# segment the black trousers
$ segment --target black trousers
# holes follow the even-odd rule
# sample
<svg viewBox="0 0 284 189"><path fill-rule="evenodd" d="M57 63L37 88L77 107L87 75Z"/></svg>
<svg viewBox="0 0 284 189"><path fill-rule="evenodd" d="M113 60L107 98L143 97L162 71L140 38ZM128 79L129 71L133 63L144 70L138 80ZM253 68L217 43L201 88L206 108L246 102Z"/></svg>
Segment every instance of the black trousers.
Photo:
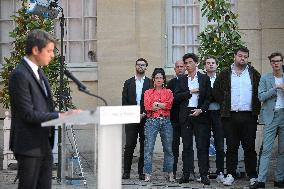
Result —
<svg viewBox="0 0 284 189"><path fill-rule="evenodd" d="M224 173L224 159L225 155L224 150L224 129L222 124L221 121L220 111L218 110L209 110L208 112L209 120L214 139L214 143L216 151L216 169L217 167L216 173L219 174L220 172Z"/></svg>
<svg viewBox="0 0 284 189"><path fill-rule="evenodd" d="M130 173L132 162L134 150L136 146L137 142L137 138L139 137L140 149L139 148L140 154L140 155L138 163L138 174L143 174L144 160L144 138L145 140L144 133L144 128L145 122L146 118L142 119L140 123L134 124L126 124L125 127L126 140L124 154L124 173Z"/></svg>
<svg viewBox="0 0 284 189"><path fill-rule="evenodd" d="M173 122L172 121L173 131L173 138L172 149L174 157L173 172L176 173L177 171L177 166L179 155L179 150L181 134L181 127L179 123Z"/></svg>
<svg viewBox="0 0 284 189"><path fill-rule="evenodd" d="M227 147L226 158L227 173L232 175L236 178L236 172L238 161L238 151L240 142L244 150L244 159L246 172L249 178L257 178L257 174L256 170L257 164L257 155L255 149L255 142L257 126L257 116L253 116L250 111L245 111L243 112L231 112L231 117L226 118L222 118L222 122L224 126Z"/></svg>
<svg viewBox="0 0 284 189"><path fill-rule="evenodd" d="M183 145L183 151L182 155L183 163L183 172L184 176L186 176L194 172L194 161L193 140L193 134L195 135L195 139L197 151L198 164L199 168L199 172L201 176L204 176L208 174L209 166L209 152L208 150L210 142L210 128L208 124L208 116L206 112L203 113L201 113L198 117L188 116L186 121L186 122L182 124L181 128L181 132ZM193 108L188 108L187 111L189 116L189 114L192 109Z"/></svg>
<svg viewBox="0 0 284 189"><path fill-rule="evenodd" d="M51 189L52 179L52 167L53 159L52 154L40 157L33 157L22 155L17 154L15 155L17 162L18 160L18 175L17 175L19 179L18 189Z"/></svg>

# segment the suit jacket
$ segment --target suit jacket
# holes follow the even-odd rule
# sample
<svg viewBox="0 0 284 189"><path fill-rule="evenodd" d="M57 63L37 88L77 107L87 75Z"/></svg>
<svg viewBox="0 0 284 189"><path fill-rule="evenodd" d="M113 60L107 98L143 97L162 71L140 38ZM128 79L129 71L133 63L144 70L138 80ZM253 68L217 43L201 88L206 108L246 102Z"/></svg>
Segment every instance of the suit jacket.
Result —
<svg viewBox="0 0 284 189"><path fill-rule="evenodd" d="M260 123L264 123L265 125L269 125L272 121L274 116L275 108L277 97L277 91L275 87L275 79L272 73L269 73L261 77L259 84L258 91L258 95L259 99L262 103L259 120ZM283 79L284 81L284 76Z"/></svg>
<svg viewBox="0 0 284 189"><path fill-rule="evenodd" d="M178 84L176 89L175 94L176 103L178 103L180 108L179 117L179 119L180 123L184 123L186 120L188 116L187 106L192 95L188 87L188 75L184 75L178 79ZM203 113L206 112L209 106L211 99L211 91L210 78L206 75L199 72L197 72L198 81L199 85L199 93L198 104L197 109L202 109Z"/></svg>
<svg viewBox="0 0 284 189"><path fill-rule="evenodd" d="M178 123L179 121L179 105L176 100L175 95L174 96L173 104L172 106L170 114L170 118L172 123ZM176 76L175 78L172 79L168 82L167 87L167 88L171 90L173 94L175 94L175 90L176 90L178 84L178 80Z"/></svg>
<svg viewBox="0 0 284 189"><path fill-rule="evenodd" d="M231 72L232 74L231 67L221 72L217 77L214 83L213 90L213 95L216 100L220 105L220 109L221 117L230 117L231 115ZM260 103L258 97L258 88L260 77L260 73L251 66L249 64L248 70L250 77L252 85L252 115L256 117L259 113L261 104Z"/></svg>
<svg viewBox="0 0 284 189"><path fill-rule="evenodd" d="M137 105L136 98L136 88L135 77L133 77L125 81L123 88L122 95L122 105ZM142 114L145 110L144 105L144 92L150 88L150 79L147 77L146 76L143 85L141 98L140 105L140 111Z"/></svg>
<svg viewBox="0 0 284 189"><path fill-rule="evenodd" d="M51 153L51 145L49 140L51 136L51 128L47 127L41 127L41 123L53 119L58 118L58 113L54 112L52 98L49 85L46 77L43 78L46 88L48 96L46 96L44 89L28 64L23 59L11 73L9 80L9 90L11 109L11 125L10 148L16 154L38 157Z"/></svg>

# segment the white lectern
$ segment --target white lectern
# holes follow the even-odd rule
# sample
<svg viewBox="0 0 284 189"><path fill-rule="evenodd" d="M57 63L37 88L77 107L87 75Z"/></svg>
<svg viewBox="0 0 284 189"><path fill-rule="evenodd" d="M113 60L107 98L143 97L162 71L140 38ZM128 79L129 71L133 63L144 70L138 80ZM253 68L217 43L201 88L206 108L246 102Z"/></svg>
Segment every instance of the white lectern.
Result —
<svg viewBox="0 0 284 189"><path fill-rule="evenodd" d="M76 125L95 124L96 136L94 143L95 143L95 172L97 169L97 189L120 189L122 186L121 179L122 157L122 124L131 123L140 123L140 106L102 106L98 107L96 111L83 111L78 113L74 113L61 118L49 121L42 124L42 126L61 125ZM64 139L63 137L62 142L64 146ZM62 165L63 168L66 165Z"/></svg>

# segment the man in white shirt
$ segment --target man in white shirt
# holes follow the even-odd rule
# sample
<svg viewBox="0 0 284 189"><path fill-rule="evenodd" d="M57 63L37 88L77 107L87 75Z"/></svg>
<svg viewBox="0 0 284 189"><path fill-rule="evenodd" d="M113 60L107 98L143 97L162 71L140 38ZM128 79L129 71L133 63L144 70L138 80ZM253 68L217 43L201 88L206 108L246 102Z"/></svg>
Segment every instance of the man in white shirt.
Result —
<svg viewBox="0 0 284 189"><path fill-rule="evenodd" d="M215 149L216 149L216 169L217 179L215 179L219 182L223 182L224 177L223 173L224 173L224 134L223 127L221 121L220 110L220 106L213 97L212 100L209 106L208 111L209 124L213 133ZM217 73L218 64L215 58L211 57L207 57L204 62L204 65L206 72L210 79L212 89L217 76L216 71Z"/></svg>
<svg viewBox="0 0 284 189"><path fill-rule="evenodd" d="M263 129L263 139L261 157L260 155L259 173L257 181L249 188L253 189L260 188L265 188L265 182L266 182L269 165L271 155L275 138L278 133L278 149L277 162L275 170L274 179L274 187L284 188L284 123L284 79L282 67L283 63L283 56L280 52L275 52L268 57L272 68L272 73L269 73L261 77L259 85L258 92L259 98L262 103L262 107L260 115L260 122L264 123L265 125Z"/></svg>
<svg viewBox="0 0 284 189"><path fill-rule="evenodd" d="M245 47L239 47L234 54L234 63L227 69L222 71L217 77L214 83L213 92L213 96L220 105L221 116L225 134L227 147L226 156L226 160L227 176L222 184L227 185L232 185L236 177L236 172L238 161L238 150L241 142L244 151L245 168L247 174L250 179L251 186L256 181L257 175L256 169L257 163L257 155L255 149L255 142L257 126L257 120L260 109L260 103L258 97L258 86L261 74L248 64L249 50Z"/></svg>
<svg viewBox="0 0 284 189"><path fill-rule="evenodd" d="M122 95L122 105L140 105L141 119L141 123L129 124L125 124L125 130L126 140L124 154L124 172L122 178L125 179L130 179L130 174L133 156L134 150L136 146L138 137L139 137L140 149L140 155L138 163L138 172L140 180L144 180L143 168L144 166L144 132L145 118L143 96L145 91L150 88L150 79L144 75L147 68L148 64L147 60L143 58L139 58L135 64L135 69L136 75L125 81L123 88Z"/></svg>

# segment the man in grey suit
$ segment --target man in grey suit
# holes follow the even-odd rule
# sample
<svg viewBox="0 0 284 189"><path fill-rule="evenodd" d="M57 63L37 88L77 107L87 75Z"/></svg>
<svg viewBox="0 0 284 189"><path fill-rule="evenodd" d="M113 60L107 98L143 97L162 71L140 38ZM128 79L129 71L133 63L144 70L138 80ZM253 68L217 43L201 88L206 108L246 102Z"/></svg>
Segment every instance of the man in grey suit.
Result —
<svg viewBox="0 0 284 189"><path fill-rule="evenodd" d="M284 188L284 184L283 180L284 176L284 78L282 69L283 61L283 57L281 53L275 52L268 57L273 71L261 77L258 90L258 95L262 105L260 116L260 122L263 122L265 125L263 129L263 147L262 152L260 157L259 174L257 180L250 188L254 189L259 188L265 188L265 182L267 178L267 174L274 141L277 134L278 134L279 143L278 144L278 153L277 162L274 179L274 187Z"/></svg>
<svg viewBox="0 0 284 189"><path fill-rule="evenodd" d="M50 127L41 127L41 123L56 118L66 113L60 113L54 112L51 93L47 78L46 78L41 69L42 66L47 66L54 56L55 40L48 33L41 30L33 30L28 35L26 41L26 55L12 72L9 81L9 91L11 107L11 130L10 147L14 154L18 163L18 167L19 189L51 189L52 167L52 145L53 133Z"/></svg>

